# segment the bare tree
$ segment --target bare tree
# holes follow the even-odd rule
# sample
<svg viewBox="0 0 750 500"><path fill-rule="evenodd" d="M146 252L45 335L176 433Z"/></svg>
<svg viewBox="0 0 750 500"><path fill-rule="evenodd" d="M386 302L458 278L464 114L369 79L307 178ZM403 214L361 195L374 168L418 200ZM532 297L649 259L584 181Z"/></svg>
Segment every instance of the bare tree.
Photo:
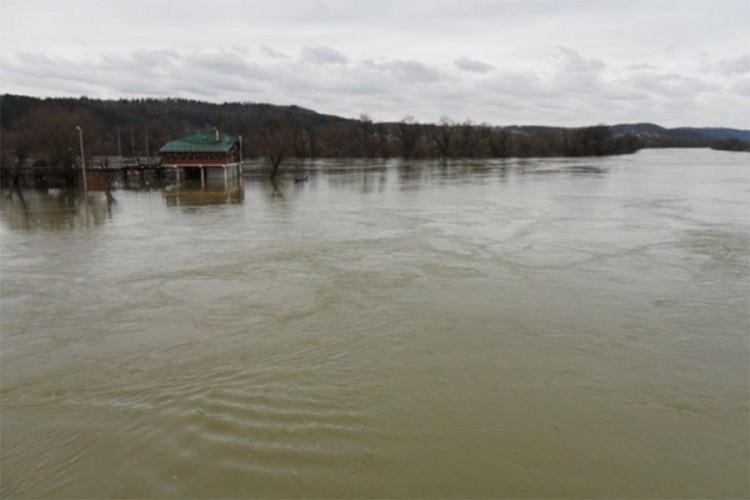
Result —
<svg viewBox="0 0 750 500"><path fill-rule="evenodd" d="M391 155L391 136L388 127L382 123L378 123L375 127L375 133L374 140L376 152L376 156L379 156L384 159L388 159Z"/></svg>
<svg viewBox="0 0 750 500"><path fill-rule="evenodd" d="M71 185L75 180L75 172L73 168L79 155L79 147L76 126L81 126L85 132L84 136L85 148L89 154L95 154L101 150L103 134L103 127L101 121L90 111L79 108L69 108L55 105L43 104L32 109L16 124L15 128L22 136L26 135L29 139L30 153L39 155L40 161L55 171Z"/></svg>
<svg viewBox="0 0 750 500"><path fill-rule="evenodd" d="M397 133L401 148L402 157L407 160L413 157L421 134L421 126L415 122L413 117L407 116L399 123Z"/></svg>
<svg viewBox="0 0 750 500"><path fill-rule="evenodd" d="M20 186L20 176L24 163L31 153L31 138L27 131L23 130L4 130L0 136L0 150L2 150L2 167L1 172L3 185L7 185L16 188Z"/></svg>
<svg viewBox="0 0 750 500"><path fill-rule="evenodd" d="M256 136L261 150L271 165L270 179L274 179L280 174L280 165L286 157L288 151L292 148L294 140L294 135L292 130L282 122L280 115L274 111L270 111L264 115L260 122Z"/></svg>
<svg viewBox="0 0 750 500"><path fill-rule="evenodd" d="M451 119L446 117L442 117L440 123L437 127L433 136L433 141L436 145L438 157L444 159L449 157L450 148L454 125Z"/></svg>
<svg viewBox="0 0 750 500"><path fill-rule="evenodd" d="M490 152L492 157L508 157L510 154L510 133L506 130L500 129L498 130L494 130L490 138Z"/></svg>
<svg viewBox="0 0 750 500"><path fill-rule="evenodd" d="M374 126L372 120L368 115L364 113L360 115L358 123L359 126L356 131L355 138L357 155L361 157L374 158L377 154L377 145Z"/></svg>

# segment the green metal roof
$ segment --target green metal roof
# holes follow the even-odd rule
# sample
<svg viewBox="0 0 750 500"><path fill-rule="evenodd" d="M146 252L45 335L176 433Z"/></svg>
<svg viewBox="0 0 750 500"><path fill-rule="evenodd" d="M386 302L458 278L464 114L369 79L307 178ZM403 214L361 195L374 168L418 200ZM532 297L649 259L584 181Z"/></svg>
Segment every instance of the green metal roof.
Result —
<svg viewBox="0 0 750 500"><path fill-rule="evenodd" d="M169 153L227 153L237 141L234 137L224 133L219 133L219 138L217 142L216 137L216 132L212 130L188 135L180 139L169 142L162 147L158 152L162 154Z"/></svg>

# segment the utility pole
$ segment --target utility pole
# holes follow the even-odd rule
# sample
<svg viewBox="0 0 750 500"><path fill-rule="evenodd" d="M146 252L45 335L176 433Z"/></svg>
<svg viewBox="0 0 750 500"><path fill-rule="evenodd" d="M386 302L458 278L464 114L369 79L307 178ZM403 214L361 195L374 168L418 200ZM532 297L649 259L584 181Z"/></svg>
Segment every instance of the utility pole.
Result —
<svg viewBox="0 0 750 500"><path fill-rule="evenodd" d="M76 130L78 131L79 135L80 150L82 167L83 179L83 184L84 192L87 192L86 166L84 149L83 140L83 132L81 126L76 126Z"/></svg>
<svg viewBox="0 0 750 500"><path fill-rule="evenodd" d="M136 159L135 142L134 133L134 129L132 125L131 126L131 135L131 153L134 159L135 157Z"/></svg>
<svg viewBox="0 0 750 500"><path fill-rule="evenodd" d="M238 173L240 177L244 174L242 172L243 152L243 140L242 135L239 135L239 164Z"/></svg>
<svg viewBox="0 0 750 500"><path fill-rule="evenodd" d="M146 162L148 165L150 153L149 148L148 132L147 125L144 129L145 137L146 158Z"/></svg>

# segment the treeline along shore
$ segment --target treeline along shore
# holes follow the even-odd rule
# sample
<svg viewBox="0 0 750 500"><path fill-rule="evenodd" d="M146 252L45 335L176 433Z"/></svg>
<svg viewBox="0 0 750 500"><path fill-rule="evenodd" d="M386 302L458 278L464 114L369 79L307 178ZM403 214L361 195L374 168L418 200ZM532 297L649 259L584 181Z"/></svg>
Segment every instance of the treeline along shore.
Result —
<svg viewBox="0 0 750 500"><path fill-rule="evenodd" d="M230 103L218 104L182 99L136 99L104 100L85 98L41 98L2 94L0 101L1 176L4 185L18 184L22 169L44 169L56 172L72 185L75 179L75 167L80 159L78 125L83 129L86 156L95 157L128 157L133 159L154 157L165 143L198 129L215 128L243 138L244 158L266 157L275 167L287 158L375 158L434 159L593 156L632 153L643 147L708 147L744 151L750 150L750 132L732 129L667 129L651 124L621 125L597 125L579 128L532 126L497 126L444 119L437 123L419 123L409 116L398 122L375 122L366 115L353 119L324 114L300 107L250 103Z"/></svg>

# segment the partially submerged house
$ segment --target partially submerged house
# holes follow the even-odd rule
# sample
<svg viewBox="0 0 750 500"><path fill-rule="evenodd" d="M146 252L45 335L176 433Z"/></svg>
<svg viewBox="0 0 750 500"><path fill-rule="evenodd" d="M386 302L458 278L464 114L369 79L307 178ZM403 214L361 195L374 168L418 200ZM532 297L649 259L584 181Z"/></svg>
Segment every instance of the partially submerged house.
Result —
<svg viewBox="0 0 750 500"><path fill-rule="evenodd" d="M224 185L241 176L241 158L240 143L235 137L221 132L217 129L189 134L180 139L169 142L160 149L161 165L166 171L173 170L176 176L178 183L183 179L187 181L199 181L204 188L208 183L215 184L219 181L223 181Z"/></svg>

